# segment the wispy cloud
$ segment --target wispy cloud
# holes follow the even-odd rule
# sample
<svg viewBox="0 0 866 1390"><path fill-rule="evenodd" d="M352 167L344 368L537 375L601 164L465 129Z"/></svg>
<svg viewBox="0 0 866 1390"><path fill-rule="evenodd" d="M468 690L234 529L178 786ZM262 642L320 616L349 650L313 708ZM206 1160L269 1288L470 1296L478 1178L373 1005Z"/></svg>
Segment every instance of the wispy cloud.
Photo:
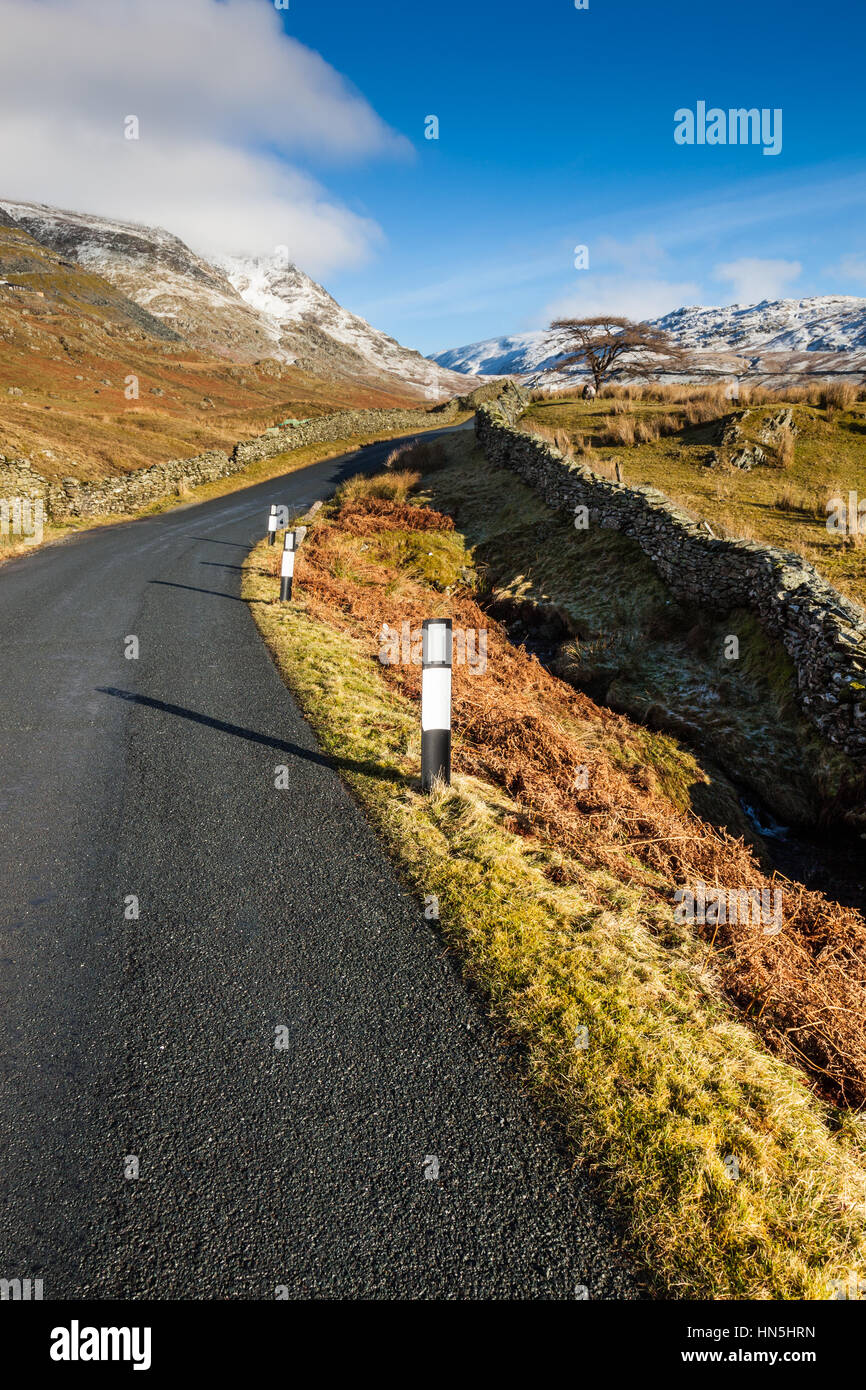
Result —
<svg viewBox="0 0 866 1390"><path fill-rule="evenodd" d="M802 270L801 262L752 257L744 257L737 260L717 265L713 271L714 279L731 284L734 303L753 304L765 299L772 300L782 297L792 281L796 280Z"/></svg>
<svg viewBox="0 0 866 1390"><path fill-rule="evenodd" d="M643 236L655 238L669 253L690 246L703 249L711 240L751 232L757 237L770 237L774 226L779 225L787 234L807 210L819 209L825 217L866 207L866 183L862 171L852 172L846 168L822 168L774 178L770 188L751 179L724 185L692 197L660 200L654 203L620 209L616 214L617 223L625 223L632 218L639 218Z"/></svg>
<svg viewBox="0 0 866 1390"><path fill-rule="evenodd" d="M0 0L0 30L7 38L0 47L0 166L5 196L164 225L203 251L265 251L286 243L293 257L316 274L361 263L382 234L376 224L346 208L298 164L310 156L335 165L375 157L405 155L411 147L382 121L366 100L317 54L284 33L275 9L252 0L150 0L136 5L109 0ZM129 114L139 117L140 139L125 139L124 121Z"/></svg>
<svg viewBox="0 0 866 1390"><path fill-rule="evenodd" d="M435 318L438 313L452 314L457 303L463 311L494 308L502 305L504 289L539 282L562 268L565 252L520 259L469 265L459 273L368 301L361 308L367 317L381 316L399 311L404 317Z"/></svg>
<svg viewBox="0 0 866 1390"><path fill-rule="evenodd" d="M591 251L592 259L591 264L595 267L614 267L624 271L636 272L654 270L667 259L667 252L656 235L650 233L637 235L627 241L603 234L593 238Z"/></svg>
<svg viewBox="0 0 866 1390"><path fill-rule="evenodd" d="M543 310L543 319L612 313L640 320L658 317L699 297L699 286L693 281L667 278L665 271L668 255L658 238L649 232L626 240L604 235L592 239L589 270L576 272L573 286L550 301Z"/></svg>
<svg viewBox="0 0 866 1390"><path fill-rule="evenodd" d="M616 312L636 318L654 318L684 305L729 303L748 298L750 302L782 293L801 268L796 259L759 253L771 247L779 230L785 239L806 208L819 208L828 218L866 206L866 180L847 169L831 167L775 178L770 192L751 179L724 184L700 195L646 201L635 199L581 218L579 229L549 228L545 243L528 244L522 257L514 253L497 261L468 259L459 273L374 299L359 307L373 319L399 318L405 322L496 314L503 333L542 328L553 317L582 313ZM719 279L720 264L711 253L720 241L757 246L759 255L746 255L721 263L731 274ZM575 243L589 246L590 269L567 272ZM843 273L855 278L858 261L852 257ZM533 305L532 285L539 291Z"/></svg>
<svg viewBox="0 0 866 1390"><path fill-rule="evenodd" d="M849 254L844 256L836 263L827 269L828 274L855 285L866 285L866 256L859 254Z"/></svg>
<svg viewBox="0 0 866 1390"><path fill-rule="evenodd" d="M589 316L608 313L640 320L655 318L683 305L699 302L700 288L696 283L688 281L670 281L649 276L608 275L582 278L579 286L570 293L551 301L541 313L544 323L559 317Z"/></svg>

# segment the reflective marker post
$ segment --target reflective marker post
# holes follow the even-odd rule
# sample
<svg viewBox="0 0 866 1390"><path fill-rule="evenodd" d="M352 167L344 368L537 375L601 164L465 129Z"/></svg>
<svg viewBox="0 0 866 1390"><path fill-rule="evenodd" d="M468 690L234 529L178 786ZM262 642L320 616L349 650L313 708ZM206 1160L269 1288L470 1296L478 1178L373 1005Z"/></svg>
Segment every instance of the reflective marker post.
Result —
<svg viewBox="0 0 866 1390"><path fill-rule="evenodd" d="M281 578L280 601L285 602L291 600L295 553L295 530L287 530L284 539L284 547L281 562Z"/></svg>
<svg viewBox="0 0 866 1390"><path fill-rule="evenodd" d="M451 688L452 666L452 619L425 619L422 625L421 750L421 775L422 791L429 792L437 778L450 786L451 776Z"/></svg>
<svg viewBox="0 0 866 1390"><path fill-rule="evenodd" d="M270 509L270 514L268 520L269 545L273 545L275 543L278 526L277 504L271 504Z"/></svg>

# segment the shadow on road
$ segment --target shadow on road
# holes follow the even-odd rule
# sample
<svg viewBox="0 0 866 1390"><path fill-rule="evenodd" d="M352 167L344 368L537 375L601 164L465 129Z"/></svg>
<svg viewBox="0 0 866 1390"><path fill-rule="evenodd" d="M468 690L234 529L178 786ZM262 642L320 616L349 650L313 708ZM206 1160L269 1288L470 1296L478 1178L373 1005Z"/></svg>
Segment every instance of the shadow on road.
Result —
<svg viewBox="0 0 866 1390"><path fill-rule="evenodd" d="M335 757L276 738L170 703L114 687L96 687L98 692L138 705L170 714L290 755L336 771L350 771L392 782L397 785L410 786L414 779L391 768L386 768L375 762Z"/></svg>
<svg viewBox="0 0 866 1390"><path fill-rule="evenodd" d="M166 587L172 587L202 594L224 598L239 602L251 604L267 602L263 599L245 599L240 596L189 585L168 581L151 579L148 583Z"/></svg>
<svg viewBox="0 0 866 1390"><path fill-rule="evenodd" d="M222 545L241 549L248 552L252 547L251 543L246 544L235 542L231 542L215 539L212 537L204 537L196 536L189 539L203 542Z"/></svg>

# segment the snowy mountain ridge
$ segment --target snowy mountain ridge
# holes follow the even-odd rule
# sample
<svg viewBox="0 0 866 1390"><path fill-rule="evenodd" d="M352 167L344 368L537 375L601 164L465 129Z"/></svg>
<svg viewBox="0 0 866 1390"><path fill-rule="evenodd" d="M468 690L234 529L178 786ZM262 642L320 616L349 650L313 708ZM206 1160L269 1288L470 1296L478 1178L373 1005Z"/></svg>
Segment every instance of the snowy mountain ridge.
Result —
<svg viewBox="0 0 866 1390"><path fill-rule="evenodd" d="M836 371L857 373L866 370L866 297L832 295L719 307L692 306L680 308L653 321L653 325L669 332L673 338L694 353L702 370L723 372L752 370L775 374ZM443 367L462 372L529 375L554 366L563 353L561 335L549 328L482 341L436 354L431 358ZM557 373L550 379L564 378L573 373Z"/></svg>
<svg viewBox="0 0 866 1390"><path fill-rule="evenodd" d="M468 390L466 380L402 345L347 310L299 268L277 256L204 258L163 228L58 209L48 205L0 200L0 206L36 240L101 276L196 348L239 362L273 358L327 380L343 380L435 400Z"/></svg>

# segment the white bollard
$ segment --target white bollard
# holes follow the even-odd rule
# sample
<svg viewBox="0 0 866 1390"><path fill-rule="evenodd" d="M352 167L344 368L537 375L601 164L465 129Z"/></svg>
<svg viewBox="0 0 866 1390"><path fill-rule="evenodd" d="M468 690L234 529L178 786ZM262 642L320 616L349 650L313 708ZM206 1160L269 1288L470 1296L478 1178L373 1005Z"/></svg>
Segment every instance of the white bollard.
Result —
<svg viewBox="0 0 866 1390"><path fill-rule="evenodd" d="M268 522L269 544L274 545L276 538L276 534L278 527L278 513L276 504L271 504Z"/></svg>
<svg viewBox="0 0 866 1390"><path fill-rule="evenodd" d="M281 578L280 601L291 601L292 589L296 543L296 534L294 530L287 530L285 534L284 545L281 561Z"/></svg>
<svg viewBox="0 0 866 1390"><path fill-rule="evenodd" d="M422 626L421 755L421 782L423 791L430 791L437 777L450 786L451 776L451 689L452 667L452 619L425 619Z"/></svg>

